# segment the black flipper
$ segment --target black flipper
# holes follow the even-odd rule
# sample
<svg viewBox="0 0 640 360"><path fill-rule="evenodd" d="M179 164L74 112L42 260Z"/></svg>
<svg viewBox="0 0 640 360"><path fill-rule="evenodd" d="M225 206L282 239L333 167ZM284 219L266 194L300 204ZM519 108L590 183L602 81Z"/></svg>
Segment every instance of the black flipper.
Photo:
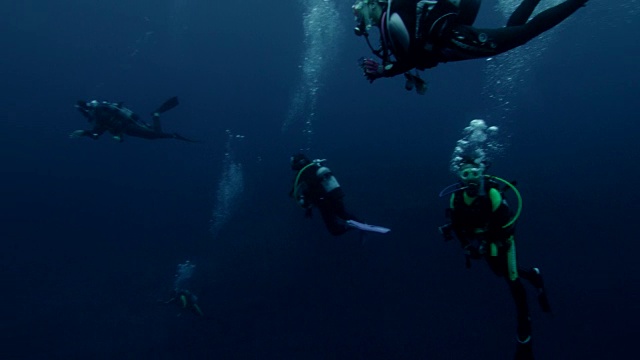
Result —
<svg viewBox="0 0 640 360"><path fill-rule="evenodd" d="M532 348L532 342L530 338L529 341L525 343L520 343L519 341L516 347L516 352L514 358L514 360L534 360L534 356Z"/></svg>
<svg viewBox="0 0 640 360"><path fill-rule="evenodd" d="M179 105L178 97L172 97L164 102L160 107L156 109L155 113L161 114L174 108L178 105Z"/></svg>
<svg viewBox="0 0 640 360"><path fill-rule="evenodd" d="M538 302L543 312L548 313L552 313L551 305L550 305L546 291L546 290L541 289L543 290L539 290L538 297Z"/></svg>

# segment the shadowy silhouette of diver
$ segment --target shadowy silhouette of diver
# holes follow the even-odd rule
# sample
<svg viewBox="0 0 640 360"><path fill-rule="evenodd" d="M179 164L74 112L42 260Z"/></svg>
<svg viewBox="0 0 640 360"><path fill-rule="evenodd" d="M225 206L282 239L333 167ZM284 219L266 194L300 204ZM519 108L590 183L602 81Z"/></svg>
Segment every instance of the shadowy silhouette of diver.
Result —
<svg viewBox="0 0 640 360"><path fill-rule="evenodd" d="M167 304L172 304L174 303L179 304L182 309L190 310L190 311L199 316L204 316L204 314L200 308L198 304L198 299L196 295L185 289L174 289L172 295L170 299L166 301L162 301L162 303Z"/></svg>
<svg viewBox="0 0 640 360"><path fill-rule="evenodd" d="M113 139L119 142L123 142L123 135L148 139L163 139L167 138L191 142L195 142L176 133L166 133L162 131L160 120L160 114L172 109L179 104L177 97L172 97L166 101L157 109L152 114L152 124L150 125L142 121L139 116L129 109L123 106L123 103L110 103L106 101L100 101L95 100L88 102L82 100L78 101L75 106L87 119L94 127L90 130L77 130L69 134L70 138L77 138L86 136L96 140L105 132L112 134Z"/></svg>

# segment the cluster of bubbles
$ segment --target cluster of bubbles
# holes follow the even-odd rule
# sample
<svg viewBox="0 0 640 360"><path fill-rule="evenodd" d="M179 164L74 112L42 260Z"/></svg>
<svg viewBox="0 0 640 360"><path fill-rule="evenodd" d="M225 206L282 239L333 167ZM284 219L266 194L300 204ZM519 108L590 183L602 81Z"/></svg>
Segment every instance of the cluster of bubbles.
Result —
<svg viewBox="0 0 640 360"><path fill-rule="evenodd" d="M631 0L624 2L614 4L623 8L623 13L622 20L626 23L632 23L638 21L638 15L640 15L640 0ZM611 6L614 6L612 3ZM611 21L614 22L616 21Z"/></svg>
<svg viewBox="0 0 640 360"><path fill-rule="evenodd" d="M210 222L210 231L213 236L216 236L222 227L227 223L231 216L244 189L244 173L242 164L235 159L234 152L234 146L236 142L244 139L244 135L234 135L227 129L227 138L226 149L223 162L223 168L222 175L219 181L216 194L216 198Z"/></svg>
<svg viewBox="0 0 640 360"><path fill-rule="evenodd" d="M136 39L126 50L126 54L123 58L120 64L121 69L126 70L133 69L134 63L139 59L137 58L146 56L146 52L154 45L156 44L158 40L155 33L152 29L154 25L149 17L144 17L142 20L145 28L149 29L141 34L136 35Z"/></svg>
<svg viewBox="0 0 640 360"><path fill-rule="evenodd" d="M628 1L614 2L598 2L592 1L588 3L588 8L592 11L597 11L598 16L590 17L583 20L587 22L588 28L592 31L599 31L614 28L625 28L630 25L634 25L640 21L640 0L626 0ZM637 27L632 29L637 30Z"/></svg>
<svg viewBox="0 0 640 360"><path fill-rule="evenodd" d="M556 27L540 35L530 42L492 58L488 58L485 73L487 80L482 92L493 100L494 113L499 113L498 117L507 118L508 113L516 107L511 100L525 84L532 71L531 65L546 51L549 41L554 35ZM499 0L496 5L496 10L504 15L507 20L515 10L522 2L522 0ZM542 0L534 11L533 16L542 11L558 4L564 0Z"/></svg>
<svg viewBox="0 0 640 360"><path fill-rule="evenodd" d="M450 169L454 174L458 174L463 163L475 163L478 167L484 171L489 162L495 154L499 152L501 147L495 138L499 128L495 126L488 126L483 119L473 119L463 131L463 136L457 142L451 157Z"/></svg>
<svg viewBox="0 0 640 360"><path fill-rule="evenodd" d="M339 18L339 13L334 2L329 0L302 0L305 11L303 18L304 40L305 48L303 60L301 66L302 78L292 98L288 112L282 127L283 131L288 129L292 124L302 119L304 121L303 133L309 148L313 132L313 123L316 113L317 95L322 83L324 70L337 52L336 40L340 29L335 25L340 23Z"/></svg>
<svg viewBox="0 0 640 360"><path fill-rule="evenodd" d="M180 289L184 289L186 283L192 276L195 270L195 265L191 263L187 259L186 263L178 264L174 282L174 289L178 290Z"/></svg>

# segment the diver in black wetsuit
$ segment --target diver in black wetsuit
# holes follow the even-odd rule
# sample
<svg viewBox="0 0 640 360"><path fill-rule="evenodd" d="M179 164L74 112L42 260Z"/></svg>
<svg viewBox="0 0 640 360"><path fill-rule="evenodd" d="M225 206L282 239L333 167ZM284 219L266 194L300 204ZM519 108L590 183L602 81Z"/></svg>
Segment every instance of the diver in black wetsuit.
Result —
<svg viewBox="0 0 640 360"><path fill-rule="evenodd" d="M173 97L164 102L152 115L152 125L147 124L141 120L139 116L129 109L123 106L122 103L110 103L105 101L99 102L95 100L88 102L80 100L75 106L88 120L94 127L90 130L77 130L69 134L70 138L77 138L82 136L86 136L95 140L106 131L112 134L114 141L123 142L123 135L126 135L148 139L156 139L171 138L191 142L195 142L176 133L166 133L162 131L160 120L160 114L172 109L179 104L177 97Z"/></svg>
<svg viewBox="0 0 640 360"><path fill-rule="evenodd" d="M490 57L507 51L524 44L560 23L585 4L589 0L567 0L560 4L550 8L529 19L540 0L523 0L508 20L506 27L486 29L477 28L472 26L477 15L481 0L358 0L352 7L358 24L355 29L356 35L365 37L374 54L382 60L382 65L372 59L362 59L360 64L367 79L371 82L381 77L391 77L404 73L408 81L414 81L416 85L424 86L424 82L416 75L408 72L413 69L422 70L435 67L440 63ZM368 38L368 31L373 26L380 28L381 48L376 50L372 48Z"/></svg>
<svg viewBox="0 0 640 360"><path fill-rule="evenodd" d="M311 217L312 206L318 208L321 214L326 227L331 234L335 236L342 235L352 228L347 223L348 220L357 220L357 218L348 212L345 208L343 200L345 195L343 191L330 169L322 165L320 160L316 160L312 161L302 154L297 154L291 157L291 169L297 172L290 195L294 198L298 204L306 210L305 216Z"/></svg>
<svg viewBox="0 0 640 360"><path fill-rule="evenodd" d="M526 268L518 266L516 256L515 225L519 215L519 210L514 215L503 196L506 187L518 191L513 185L497 177L484 174L485 165L466 158L460 165L459 170L460 184L451 195L447 212L450 223L439 228L446 241L457 238L464 250L467 268L471 268L471 261L477 259L485 259L493 273L505 279L516 307L517 335L516 360L528 360L533 359L531 322L526 289L521 279L524 279L536 288L538 301L543 312L550 313L551 309L541 273L538 267ZM504 182L505 187L501 187L498 181Z"/></svg>

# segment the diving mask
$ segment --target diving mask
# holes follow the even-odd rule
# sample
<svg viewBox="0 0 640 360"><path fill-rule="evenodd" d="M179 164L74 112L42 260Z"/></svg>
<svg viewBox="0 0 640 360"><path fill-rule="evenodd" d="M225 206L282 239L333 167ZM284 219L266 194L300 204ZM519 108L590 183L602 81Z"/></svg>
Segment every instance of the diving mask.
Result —
<svg viewBox="0 0 640 360"><path fill-rule="evenodd" d="M371 7L377 6L377 0L358 0L352 7L355 18L357 25L354 29L355 34L358 36L367 35L369 30L372 26L371 11Z"/></svg>
<svg viewBox="0 0 640 360"><path fill-rule="evenodd" d="M477 167L473 165L468 165L461 168L459 175L462 181L466 186L465 192L470 196L474 197L477 196L485 196L484 183L484 176L482 167Z"/></svg>
<svg viewBox="0 0 640 360"><path fill-rule="evenodd" d="M467 166L469 167L465 167L460 170L459 175L462 181L466 183L471 183L469 182L477 183L482 179L483 175L483 169L478 167L473 167Z"/></svg>

